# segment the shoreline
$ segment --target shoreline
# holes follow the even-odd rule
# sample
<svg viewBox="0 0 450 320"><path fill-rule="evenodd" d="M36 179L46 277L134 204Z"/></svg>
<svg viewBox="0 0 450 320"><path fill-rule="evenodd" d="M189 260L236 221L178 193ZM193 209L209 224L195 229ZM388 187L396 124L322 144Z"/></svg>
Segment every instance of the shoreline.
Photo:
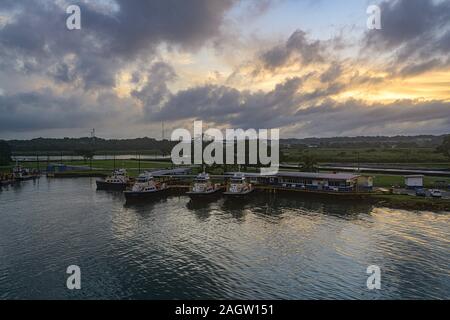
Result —
<svg viewBox="0 0 450 320"><path fill-rule="evenodd" d="M375 192L359 192L343 193L320 191L313 191L292 189L274 186L255 185L257 192L272 194L286 194L293 195L297 194L305 196L322 197L328 199L335 199L355 201L366 201L371 204L396 209L427 211L439 212L450 211L450 199L426 198L408 195L386 194ZM81 172L72 171L68 172L55 173L48 176L50 178L104 178L109 174L98 170L94 170L91 172L87 171ZM190 184L182 183L188 186ZM179 189L174 187L173 189Z"/></svg>

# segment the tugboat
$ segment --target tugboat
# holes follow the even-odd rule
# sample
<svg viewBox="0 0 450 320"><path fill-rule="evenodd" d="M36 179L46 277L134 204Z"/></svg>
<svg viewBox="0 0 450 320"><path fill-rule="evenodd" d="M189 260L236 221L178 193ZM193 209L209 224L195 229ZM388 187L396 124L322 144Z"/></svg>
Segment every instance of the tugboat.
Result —
<svg viewBox="0 0 450 320"><path fill-rule="evenodd" d="M113 172L111 176L109 176L104 180L97 180L96 182L97 186L97 190L111 190L124 191L126 188L128 184L129 180L129 178L125 169L118 169Z"/></svg>
<svg viewBox="0 0 450 320"><path fill-rule="evenodd" d="M205 173L201 173L194 179L194 183L192 188L191 191L187 192L187 195L191 197L192 198L210 196L218 193L218 191L222 190L222 186L219 184L213 184L210 180L210 179L209 175Z"/></svg>
<svg viewBox="0 0 450 320"><path fill-rule="evenodd" d="M164 194L169 188L165 183L160 183L155 181L154 178L150 172L144 172L143 174L139 175L136 181L131 190L123 192L127 201L138 200L142 200L147 199L154 198L158 195Z"/></svg>
<svg viewBox="0 0 450 320"><path fill-rule="evenodd" d="M34 179L39 178L39 174L36 172L32 172L28 169L16 164L16 165L13 169L13 179L16 181L23 181L30 180Z"/></svg>
<svg viewBox="0 0 450 320"><path fill-rule="evenodd" d="M230 180L230 182L224 195L229 196L241 196L246 195L252 192L254 189L253 185L249 183L248 182L244 174L235 174Z"/></svg>

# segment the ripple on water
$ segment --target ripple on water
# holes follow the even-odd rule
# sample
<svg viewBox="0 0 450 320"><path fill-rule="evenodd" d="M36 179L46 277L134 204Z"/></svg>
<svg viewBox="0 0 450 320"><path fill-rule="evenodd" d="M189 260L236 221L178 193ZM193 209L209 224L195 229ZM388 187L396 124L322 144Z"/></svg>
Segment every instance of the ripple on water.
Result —
<svg viewBox="0 0 450 320"><path fill-rule="evenodd" d="M123 196L119 193L96 192L94 179L78 179L48 180L44 178L37 182L29 182L0 192L0 298L55 298L188 299L232 298L238 299L329 299L450 298L449 247L450 242L448 213L415 212L372 207L368 204L343 201L316 200L297 196L278 196L256 195L238 202L221 199L204 203L192 202L186 196L171 197L150 203L124 206ZM76 264L82 268L83 290L72 293L65 289L66 266ZM377 293L366 289L366 267L372 263L382 268L382 290Z"/></svg>

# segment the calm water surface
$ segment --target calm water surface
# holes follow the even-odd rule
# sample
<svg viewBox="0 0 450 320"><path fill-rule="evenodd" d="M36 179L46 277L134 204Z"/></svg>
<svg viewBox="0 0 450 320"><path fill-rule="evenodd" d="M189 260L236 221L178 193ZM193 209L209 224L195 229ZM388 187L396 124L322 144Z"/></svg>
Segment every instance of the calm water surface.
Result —
<svg viewBox="0 0 450 320"><path fill-rule="evenodd" d="M232 201L221 199L209 202L194 203L184 196L174 196L151 203L125 206L122 194L95 191L95 180L90 178L49 180L43 178L35 182L31 181L0 190L0 299L78 299L82 298L157 299L329 299L333 298L364 299L450 298L450 213L415 212L372 207L363 203L343 202L288 196L253 195L251 199ZM382 290L370 292L366 286L366 267L373 264L382 268ZM73 264L80 266L82 275L82 291L66 290L66 267Z"/></svg>

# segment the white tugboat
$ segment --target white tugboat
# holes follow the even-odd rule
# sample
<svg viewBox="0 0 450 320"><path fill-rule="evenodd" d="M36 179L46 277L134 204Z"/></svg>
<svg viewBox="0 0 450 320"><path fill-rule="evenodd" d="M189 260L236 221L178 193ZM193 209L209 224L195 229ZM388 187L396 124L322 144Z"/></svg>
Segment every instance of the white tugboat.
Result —
<svg viewBox="0 0 450 320"><path fill-rule="evenodd" d="M109 176L104 180L97 180L96 182L97 186L97 190L114 190L121 191L125 190L130 180L125 169L118 169L113 172L111 176Z"/></svg>
<svg viewBox="0 0 450 320"><path fill-rule="evenodd" d="M13 179L16 181L24 181L39 178L39 174L36 172L31 172L28 168L24 168L21 166L17 164L16 165L13 169Z"/></svg>
<svg viewBox="0 0 450 320"><path fill-rule="evenodd" d="M219 193L217 192L221 190L222 190L222 186L219 184L213 184L210 179L210 176L206 173L200 173L194 180L193 186L192 186L191 190L187 193L191 198L208 196Z"/></svg>
<svg viewBox="0 0 450 320"><path fill-rule="evenodd" d="M164 183L160 183L154 180L153 175L149 172L144 172L143 174L139 175L131 190L123 192L127 201L131 200L135 200L148 199L162 194L170 188Z"/></svg>
<svg viewBox="0 0 450 320"><path fill-rule="evenodd" d="M247 179L244 174L235 174L230 180L227 190L224 194L224 195L231 196L241 196L246 195L252 192L254 189L253 185L248 182Z"/></svg>

